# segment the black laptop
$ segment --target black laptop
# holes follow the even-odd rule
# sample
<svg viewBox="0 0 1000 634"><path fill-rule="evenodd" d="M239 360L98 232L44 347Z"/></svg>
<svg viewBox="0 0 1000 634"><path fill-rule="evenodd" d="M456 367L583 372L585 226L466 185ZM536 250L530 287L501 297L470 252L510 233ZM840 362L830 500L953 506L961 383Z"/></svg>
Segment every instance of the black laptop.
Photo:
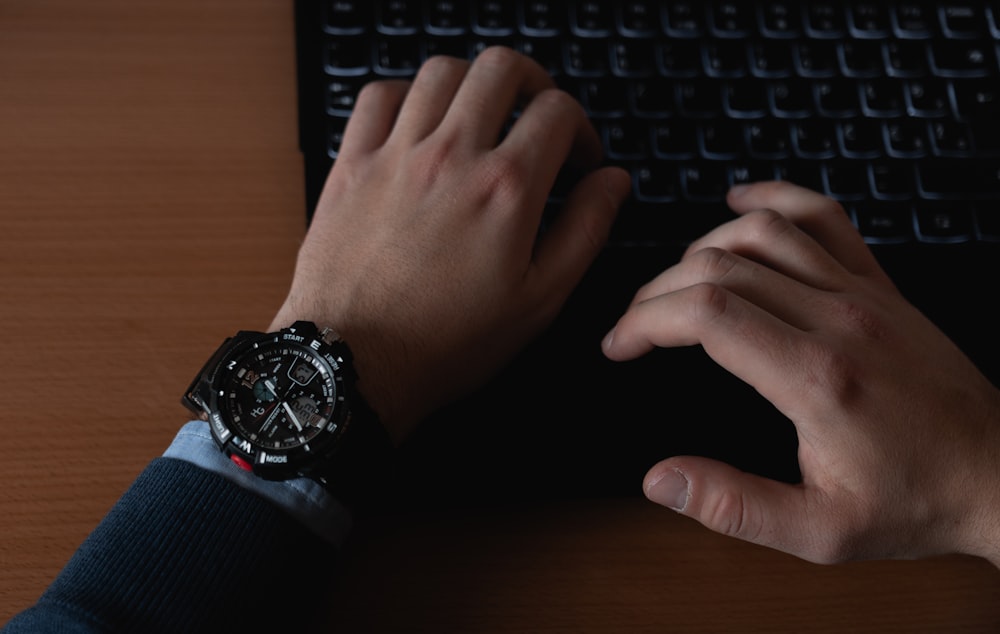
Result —
<svg viewBox="0 0 1000 634"><path fill-rule="evenodd" d="M578 496L638 495L644 471L660 458L681 453L716 457L746 470L787 481L799 478L793 426L750 388L714 365L699 348L658 351L632 363L613 363L603 358L598 345L639 286L676 261L685 243L732 216L723 203L724 192L734 183L780 178L824 192L841 202L904 294L936 321L996 381L1000 374L996 275L1000 270L1000 2L723 0L625 1L296 0L295 9L300 124L309 220L361 85L378 78L411 77L425 58L439 53L471 58L488 45L503 44L534 57L585 106L603 138L608 161L632 172L635 192L619 217L611 241L552 327L484 390L436 415L401 451L399 500L423 505ZM562 192L553 191L551 205L556 214Z"/></svg>

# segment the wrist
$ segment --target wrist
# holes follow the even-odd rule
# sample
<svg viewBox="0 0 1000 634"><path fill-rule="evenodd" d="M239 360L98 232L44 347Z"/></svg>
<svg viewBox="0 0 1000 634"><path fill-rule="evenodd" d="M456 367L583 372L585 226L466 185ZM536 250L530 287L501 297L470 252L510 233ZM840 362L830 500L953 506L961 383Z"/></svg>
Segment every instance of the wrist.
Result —
<svg viewBox="0 0 1000 634"><path fill-rule="evenodd" d="M1000 569L1000 390L993 389L993 404L987 408L992 413L987 419L984 437L977 439L975 459L963 461L966 475L959 483L965 503L966 513L954 523L960 531L961 543L960 552L984 558Z"/></svg>
<svg viewBox="0 0 1000 634"><path fill-rule="evenodd" d="M316 324L319 328L331 327L352 351L353 363L358 377L355 388L386 430L393 444L398 447L415 425L408 412L395 405L401 401L393 384L384 369L390 366L390 361L379 347L369 344L373 337L367 336L349 324L321 317L312 317L297 311L293 314L283 308L269 325L268 332L274 332L288 327L297 321L309 321Z"/></svg>

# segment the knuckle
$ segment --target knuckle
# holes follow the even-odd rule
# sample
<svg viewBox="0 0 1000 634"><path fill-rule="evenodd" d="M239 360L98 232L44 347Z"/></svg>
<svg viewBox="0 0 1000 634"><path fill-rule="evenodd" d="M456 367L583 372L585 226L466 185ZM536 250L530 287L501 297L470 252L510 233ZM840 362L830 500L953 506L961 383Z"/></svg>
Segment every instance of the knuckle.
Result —
<svg viewBox="0 0 1000 634"><path fill-rule="evenodd" d="M477 182L485 200L498 199L505 203L520 197L531 177L531 171L524 162L517 157L503 151L494 151L488 158L482 162L478 175Z"/></svg>
<svg viewBox="0 0 1000 634"><path fill-rule="evenodd" d="M716 247L708 247L698 251L690 257L692 265L697 267L703 279L714 281L721 281L739 264L739 258L727 250Z"/></svg>
<svg viewBox="0 0 1000 634"><path fill-rule="evenodd" d="M706 524L715 531L728 536L752 542L756 542L760 538L762 527L761 518L753 513L752 506L742 492L738 490L728 490L721 493L705 511L704 519Z"/></svg>
<svg viewBox="0 0 1000 634"><path fill-rule="evenodd" d="M719 284L708 282L702 282L689 287L688 291L692 297L691 307L692 313L691 317L695 322L704 323L710 323L727 312L730 299L729 292Z"/></svg>
<svg viewBox="0 0 1000 634"><path fill-rule="evenodd" d="M818 403L835 403L841 406L849 406L863 397L865 386L863 372L864 364L838 346L834 346L825 341L815 341L806 343L801 351L802 357L808 361L802 364L803 369L802 381L806 390L818 394Z"/></svg>
<svg viewBox="0 0 1000 634"><path fill-rule="evenodd" d="M476 61L480 63L498 66L509 66L517 63L522 59L522 55L509 47L498 45L487 46L476 58Z"/></svg>
<svg viewBox="0 0 1000 634"><path fill-rule="evenodd" d="M783 234L793 229L794 225L788 218L776 211L766 208L753 211L744 216L747 232L756 242L770 241Z"/></svg>

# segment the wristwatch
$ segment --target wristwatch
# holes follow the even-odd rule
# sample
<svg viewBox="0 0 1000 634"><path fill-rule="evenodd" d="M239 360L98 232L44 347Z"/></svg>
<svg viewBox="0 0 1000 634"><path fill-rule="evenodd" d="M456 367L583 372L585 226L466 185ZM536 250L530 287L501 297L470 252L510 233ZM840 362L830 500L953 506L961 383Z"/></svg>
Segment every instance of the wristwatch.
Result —
<svg viewBox="0 0 1000 634"><path fill-rule="evenodd" d="M268 481L307 477L319 481L341 501L349 505L362 502L386 482L393 446L383 425L355 388L357 377L349 347L329 328L320 329L313 322L301 321L272 334L244 330L225 340L198 374L182 398L182 404L208 423L215 441L236 465Z"/></svg>

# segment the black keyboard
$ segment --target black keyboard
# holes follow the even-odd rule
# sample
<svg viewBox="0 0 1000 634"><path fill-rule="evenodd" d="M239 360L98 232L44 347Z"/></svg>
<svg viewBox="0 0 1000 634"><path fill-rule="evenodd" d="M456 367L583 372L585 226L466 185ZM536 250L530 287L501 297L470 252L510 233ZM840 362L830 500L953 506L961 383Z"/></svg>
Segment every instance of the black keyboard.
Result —
<svg viewBox="0 0 1000 634"><path fill-rule="evenodd" d="M301 143L305 162L307 219L316 203L362 85L378 78L412 77L428 56L442 54L471 58L488 46L502 44L530 55L583 104L603 138L607 161L631 170L634 194L620 213L610 240L549 330L482 391L440 413L413 438L402 455L406 497L422 501L440 495L445 501L587 494L637 494L644 470L661 457L684 452L719 458L748 471L792 481L797 477L796 439L791 427L757 393L718 367L699 349L657 351L635 362L615 365L603 358L597 344L640 286L679 258L685 244L733 215L723 202L730 185L780 177L823 192L841 201L902 293L944 329L993 381L1000 381L1000 315L993 305L1000 257L1000 2L722 0L620 1L295 0ZM557 181L550 202L555 214L571 177Z"/></svg>
<svg viewBox="0 0 1000 634"><path fill-rule="evenodd" d="M439 54L471 58L487 46L502 44L530 55L548 69L560 87L579 98L604 139L607 161L628 168L634 177L633 199L621 213L612 236L612 245L686 242L730 217L722 198L732 184L774 178L789 180L830 195L842 203L866 238L873 243L1000 241L1000 81L1000 2L802 2L787 0L568 2L539 0L458 2L451 0L332 0L323 2L315 29L322 35L315 62L322 62L323 86L312 107L323 111L326 170L335 158L360 86L377 78L412 77L425 58ZM551 202L558 205L562 193L557 187ZM314 182L309 203L319 194Z"/></svg>

